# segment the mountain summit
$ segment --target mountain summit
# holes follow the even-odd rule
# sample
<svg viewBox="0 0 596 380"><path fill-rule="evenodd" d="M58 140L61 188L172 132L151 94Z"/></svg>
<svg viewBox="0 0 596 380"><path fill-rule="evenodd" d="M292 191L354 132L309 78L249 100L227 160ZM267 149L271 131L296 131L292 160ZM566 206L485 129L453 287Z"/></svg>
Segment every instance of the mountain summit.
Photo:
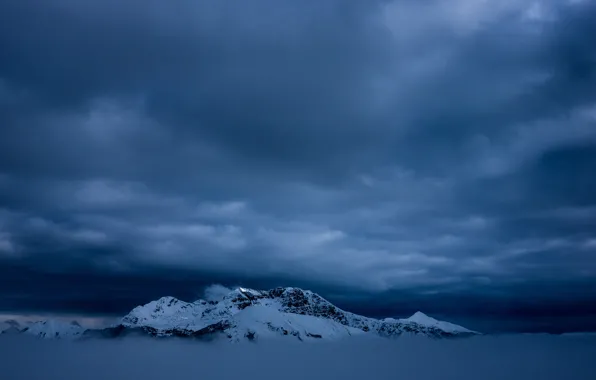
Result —
<svg viewBox="0 0 596 380"><path fill-rule="evenodd" d="M11 334L20 333L42 339L75 339L81 337L86 330L75 321L68 323L51 319L50 320L31 322L27 323L24 327L15 321L5 321L4 324L10 327L0 330L0 334Z"/></svg>
<svg viewBox="0 0 596 380"><path fill-rule="evenodd" d="M165 297L134 309L122 319L121 325L111 329L112 332L126 333L133 330L154 336L205 337L222 336L234 342L246 339L251 340L269 337L288 336L301 340L324 339L334 339L368 333L386 337L396 337L406 333L436 338L443 338L467 336L477 334L462 327L430 318L421 313L417 313L409 319L399 320L379 320L358 315L340 309L319 295L310 291L297 288L280 288L264 291L242 288L236 288L219 301L199 300L191 303L182 301L172 297Z"/></svg>
<svg viewBox="0 0 596 380"><path fill-rule="evenodd" d="M288 287L264 291L244 288L234 289L217 301L198 300L193 302L187 302L171 297L164 297L135 308L116 325L105 329L85 330L80 325L49 321L36 322L18 331L41 338L64 339L113 338L134 335L147 335L153 337L174 337L204 339L222 338L234 342L279 338L303 341L340 339L358 335L378 336L391 338L409 334L435 338L449 338L470 336L478 333L450 323L436 320L419 312L407 319L390 319L380 320L362 316L342 310L317 294L307 290Z"/></svg>
<svg viewBox="0 0 596 380"><path fill-rule="evenodd" d="M436 327L444 331L456 333L475 333L475 332L464 327L448 322L440 321L428 316L422 312L418 311L410 317L406 319L402 319L401 321L408 322L412 322L420 324L420 325Z"/></svg>

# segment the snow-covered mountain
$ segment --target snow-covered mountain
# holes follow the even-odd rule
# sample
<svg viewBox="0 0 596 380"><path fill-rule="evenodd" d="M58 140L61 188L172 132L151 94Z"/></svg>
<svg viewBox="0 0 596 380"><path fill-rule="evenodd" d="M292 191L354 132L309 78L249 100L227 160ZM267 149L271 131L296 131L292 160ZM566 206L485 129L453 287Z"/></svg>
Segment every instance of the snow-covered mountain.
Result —
<svg viewBox="0 0 596 380"><path fill-rule="evenodd" d="M0 322L0 334L22 334L44 339L76 339L81 337L86 330L76 322L67 323L52 319L50 320L31 322L27 322L23 325L16 321L11 320Z"/></svg>
<svg viewBox="0 0 596 380"><path fill-rule="evenodd" d="M218 301L198 300L194 302L185 302L172 297L164 297L135 308L116 325L105 329L86 330L76 323L65 323L57 321L36 322L24 328L14 327L18 331L41 338L73 339L86 338L111 338L135 335L142 335L154 337L177 337L207 339L223 338L232 342L253 341L264 339L290 339L302 341L331 340L346 338L357 335L378 336L391 338L403 335L418 335L433 338L446 338L470 336L478 333L447 322L438 321L419 312L406 319L390 319L380 320L362 316L339 309L316 293L296 288L280 288L262 291L237 287Z"/></svg>
<svg viewBox="0 0 596 380"><path fill-rule="evenodd" d="M171 297L165 297L134 309L122 319L121 324L106 331L107 336L121 335L135 331L153 336L212 337L216 335L222 336L234 342L246 339L250 340L277 337L292 337L299 340L336 339L367 333L388 337L396 337L406 333L436 338L467 336L477 334L462 327L428 318L425 320L417 314L410 319L400 320L379 320L362 316L341 310L317 294L310 291L296 288L279 288L267 291L261 291L243 288L237 288L228 294L220 301L208 301L200 300L190 303Z"/></svg>
<svg viewBox="0 0 596 380"><path fill-rule="evenodd" d="M422 312L418 311L410 317L406 319L400 319L399 321L407 323L408 322L413 322L419 324L419 325L435 327L447 332L458 333L470 333L474 334L476 332L455 324L448 322L440 321L428 316Z"/></svg>
<svg viewBox="0 0 596 380"><path fill-rule="evenodd" d="M29 324L29 326L22 329L21 332L25 334L44 339L75 339L81 337L85 330L85 329L76 322L67 323L55 320L47 320L45 321L40 321Z"/></svg>

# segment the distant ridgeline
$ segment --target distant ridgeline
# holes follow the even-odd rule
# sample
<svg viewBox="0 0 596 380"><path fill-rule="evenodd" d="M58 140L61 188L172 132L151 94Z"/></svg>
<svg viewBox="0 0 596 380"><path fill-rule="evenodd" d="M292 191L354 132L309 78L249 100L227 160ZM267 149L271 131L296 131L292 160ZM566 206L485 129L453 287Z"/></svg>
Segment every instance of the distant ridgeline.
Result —
<svg viewBox="0 0 596 380"><path fill-rule="evenodd" d="M365 317L339 309L316 293L296 288L278 288L267 291L237 288L218 301L199 300L189 303L168 296L135 308L116 325L102 329L85 329L76 323L64 323L56 321L45 321L33 323L23 327L14 321L5 322L2 334L25 334L46 339L72 339L115 338L136 335L165 338L170 337L205 339L226 339L232 342L249 341L271 338L293 339L303 341L340 339L360 335L394 338L404 335L417 335L436 339L447 338L470 337L479 333L451 323L436 320L419 312L406 319L395 319L389 318L382 320Z"/></svg>

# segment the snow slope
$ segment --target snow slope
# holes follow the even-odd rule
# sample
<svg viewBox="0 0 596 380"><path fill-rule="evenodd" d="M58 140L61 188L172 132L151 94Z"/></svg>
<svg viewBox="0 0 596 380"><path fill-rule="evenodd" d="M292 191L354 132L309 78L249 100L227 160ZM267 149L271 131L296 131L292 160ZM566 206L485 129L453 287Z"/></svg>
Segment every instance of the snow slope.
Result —
<svg viewBox="0 0 596 380"><path fill-rule="evenodd" d="M435 319L426 315L422 312L418 311L410 317L406 319L400 319L401 322L413 322L423 326L435 327L447 332L456 333L476 333L476 332L455 324L449 322L441 321Z"/></svg>
<svg viewBox="0 0 596 380"><path fill-rule="evenodd" d="M193 303L184 302L173 297L163 297L156 301L152 301L145 305L137 307L122 319L122 324L127 327L148 326L156 329L183 328L198 329L206 326L205 322L201 320L201 315L206 308L207 302L200 300Z"/></svg>
<svg viewBox="0 0 596 380"><path fill-rule="evenodd" d="M257 305L242 310L233 316L232 321L232 327L226 331L230 340L237 342L246 338L250 340L264 338L294 337L299 340L334 339L346 338L354 334L363 333L361 330L345 326L333 321L308 315L295 314L282 312L275 308L263 305Z"/></svg>
<svg viewBox="0 0 596 380"><path fill-rule="evenodd" d="M421 315L405 320L379 320L362 316L341 310L317 294L310 291L296 288L280 288L264 291L242 288L236 288L219 301L209 301L200 300L190 303L178 300L172 297L165 297L134 309L122 319L120 330L129 329L140 329L151 336L179 336L200 337L209 336L217 333L235 342L245 339L251 340L275 336L290 337L301 340L318 339L336 339L364 333L376 334L385 337L397 337L404 333L439 338L473 334L475 333L462 327L431 319L424 319Z"/></svg>
<svg viewBox="0 0 596 380"><path fill-rule="evenodd" d="M264 291L242 288L233 289L219 301L198 300L194 302L187 302L171 297L164 297L135 308L115 326L99 330L86 330L74 322L70 324L52 320L37 322L16 331L46 339L113 338L136 334L158 337L178 337L202 339L213 339L222 338L232 342L255 341L262 339L291 339L301 341L308 341L342 339L361 334L393 338L403 335L419 335L432 338L447 338L473 335L478 333L450 323L436 320L419 312L407 319L390 319L380 320L362 316L342 310L317 294L307 290L288 287Z"/></svg>
<svg viewBox="0 0 596 380"><path fill-rule="evenodd" d="M25 334L45 339L74 339L82 336L85 329L75 322L70 323L66 323L54 320L47 320L33 323L21 331Z"/></svg>

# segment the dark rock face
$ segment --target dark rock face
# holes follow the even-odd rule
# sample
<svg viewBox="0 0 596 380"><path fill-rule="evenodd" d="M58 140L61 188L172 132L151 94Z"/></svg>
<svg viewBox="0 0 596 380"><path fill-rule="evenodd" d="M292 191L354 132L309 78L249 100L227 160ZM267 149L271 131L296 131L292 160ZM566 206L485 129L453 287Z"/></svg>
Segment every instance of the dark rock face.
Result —
<svg viewBox="0 0 596 380"><path fill-rule="evenodd" d="M197 331L193 332L191 336L196 338L205 336L211 334L218 333L222 333L226 331L227 329L231 327L231 323L227 320L223 320L211 325Z"/></svg>
<svg viewBox="0 0 596 380"><path fill-rule="evenodd" d="M248 331L244 336L250 341L254 341L256 338L256 333L253 331Z"/></svg>
<svg viewBox="0 0 596 380"><path fill-rule="evenodd" d="M293 288L289 289L282 288L278 288L270 291L271 296L278 299L282 305L284 312L297 314L308 315L332 320L346 326L357 328L366 331L369 327L371 319L342 311L326 300L317 294L310 292L306 292L300 289Z"/></svg>
<svg viewBox="0 0 596 380"><path fill-rule="evenodd" d="M258 292L243 290L241 287L232 299L231 302L237 306L240 311L252 305L256 304L259 300L267 298L272 298L268 292Z"/></svg>
<svg viewBox="0 0 596 380"><path fill-rule="evenodd" d="M144 335L142 328L129 328L124 326L121 324L116 326L102 329L90 329L86 330L83 334L83 339L94 338L105 338L109 339L132 335Z"/></svg>
<svg viewBox="0 0 596 380"><path fill-rule="evenodd" d="M297 338L302 342L302 338L299 331L290 331L282 327L276 327L269 323L268 326L269 330L274 331L280 333L285 336L291 335Z"/></svg>
<svg viewBox="0 0 596 380"><path fill-rule="evenodd" d="M333 305L318 295L310 292L307 293L300 289L293 288L291 289L277 288L269 292L271 298L277 298L283 307L284 312L297 314L308 315L330 319L345 325L347 324L347 320L343 314Z"/></svg>
<svg viewBox="0 0 596 380"><path fill-rule="evenodd" d="M125 318L125 321L130 324L134 325L138 323L139 321L138 317L134 316L129 316L128 314Z"/></svg>
<svg viewBox="0 0 596 380"><path fill-rule="evenodd" d="M231 301L234 302L238 308L238 309L242 310L252 305L252 304L251 300L240 298L236 298Z"/></svg>
<svg viewBox="0 0 596 380"><path fill-rule="evenodd" d="M398 337L404 333L424 335L428 337L437 339L442 338L467 337L477 334L472 332L468 333L464 332L455 333L442 330L436 327L421 325L417 323L386 322L375 320L340 310L332 304L317 294L294 288L289 289L281 288L277 288L268 292L272 298L278 299L284 308L284 312L307 315L329 319L339 323L343 325L360 329L365 332L374 331L384 337Z"/></svg>
<svg viewBox="0 0 596 380"><path fill-rule="evenodd" d="M143 327L142 329L149 335L155 337L170 337L189 338L202 339L208 336L213 334L225 332L231 326L230 322L226 320L223 320L218 322L211 325L205 327L199 330L191 330L180 328L176 328L163 330L159 330L151 327Z"/></svg>
<svg viewBox="0 0 596 380"><path fill-rule="evenodd" d="M323 336L319 334L315 334L307 333L306 335L309 337L321 339L322 337Z"/></svg>

